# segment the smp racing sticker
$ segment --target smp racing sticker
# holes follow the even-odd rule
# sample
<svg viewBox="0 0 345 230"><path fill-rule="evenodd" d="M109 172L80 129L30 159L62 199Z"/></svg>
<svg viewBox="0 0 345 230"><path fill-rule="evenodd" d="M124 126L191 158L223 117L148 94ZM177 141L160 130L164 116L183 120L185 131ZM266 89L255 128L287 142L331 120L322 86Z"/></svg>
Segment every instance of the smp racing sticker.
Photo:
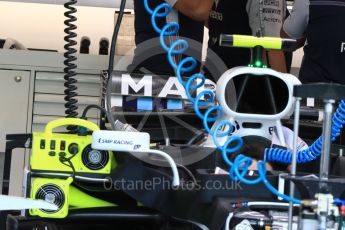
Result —
<svg viewBox="0 0 345 230"><path fill-rule="evenodd" d="M148 133L140 132L135 132L113 131L102 130L93 132L92 137L92 148L99 150L120 151L124 151L128 152L135 151L147 151L150 147L150 137Z"/></svg>

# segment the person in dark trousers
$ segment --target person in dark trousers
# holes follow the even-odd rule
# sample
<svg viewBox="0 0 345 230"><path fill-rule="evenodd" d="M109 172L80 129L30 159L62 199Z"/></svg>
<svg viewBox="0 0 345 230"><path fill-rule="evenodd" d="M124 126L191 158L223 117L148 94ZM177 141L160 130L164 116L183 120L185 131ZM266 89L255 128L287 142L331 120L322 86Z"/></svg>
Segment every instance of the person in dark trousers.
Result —
<svg viewBox="0 0 345 230"><path fill-rule="evenodd" d="M171 75L175 75L173 68L169 64L167 58L166 51L164 51L159 43L159 35L154 30L151 25L151 16L145 9L143 0L134 0L135 22L135 42L137 46L135 52L134 60L128 68L128 72L137 72L141 73L150 72L156 74ZM178 22L180 26L179 37L185 38L197 45L197 50L194 46L194 51L193 55L197 60L201 60L203 38L204 32L204 23L196 21L188 17L181 13L176 13L178 14L168 16L164 18L157 18L157 25L161 28L167 23L172 22ZM149 0L149 6L153 9L163 2L164 4L164 0ZM173 41L177 36L171 36L168 40ZM176 57L176 62L178 62L183 57Z"/></svg>
<svg viewBox="0 0 345 230"><path fill-rule="evenodd" d="M312 0L295 0L291 14L284 23L282 33L283 36L296 39L300 39L300 47L304 45L304 57L301 66L299 77L302 83L329 82L345 84L345 29L343 29L345 20L345 0L328 1ZM304 38L307 41L304 43Z"/></svg>

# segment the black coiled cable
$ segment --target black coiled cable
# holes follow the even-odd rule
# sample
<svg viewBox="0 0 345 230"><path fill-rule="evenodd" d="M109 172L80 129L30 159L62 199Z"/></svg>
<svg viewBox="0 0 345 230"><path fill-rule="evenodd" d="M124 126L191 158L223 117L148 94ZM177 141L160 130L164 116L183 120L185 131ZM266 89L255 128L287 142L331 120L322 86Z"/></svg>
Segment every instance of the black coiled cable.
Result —
<svg viewBox="0 0 345 230"><path fill-rule="evenodd" d="M111 102L111 96L112 78L112 74L114 67L115 50L116 46L117 39L121 24L125 9L126 4L126 0L121 0L121 2L118 17L115 25L111 43L109 58L108 75L107 79L106 102L107 117L110 124L111 124L112 130L115 130L115 121L112 113Z"/></svg>
<svg viewBox="0 0 345 230"><path fill-rule="evenodd" d="M63 23L67 26L64 30L66 35L64 39L66 43L64 47L66 51L64 54L65 59L64 64L65 65L64 72L65 73L64 77L65 81L64 85L66 89L64 90L65 96L65 109L66 117L72 117L74 118L78 116L78 112L77 111L78 107L77 105L78 101L75 97L78 95L76 91L77 87L76 85L77 81L74 77L76 76L76 71L77 65L74 63L77 59L74 54L78 51L74 48L78 43L73 39L77 37L77 35L74 31L78 27L72 23L78 20L74 15L78 10L73 6L77 3L77 0L70 0L63 5L68 10L64 14L67 19ZM66 128L73 133L77 131L75 126L71 126L71 127Z"/></svg>

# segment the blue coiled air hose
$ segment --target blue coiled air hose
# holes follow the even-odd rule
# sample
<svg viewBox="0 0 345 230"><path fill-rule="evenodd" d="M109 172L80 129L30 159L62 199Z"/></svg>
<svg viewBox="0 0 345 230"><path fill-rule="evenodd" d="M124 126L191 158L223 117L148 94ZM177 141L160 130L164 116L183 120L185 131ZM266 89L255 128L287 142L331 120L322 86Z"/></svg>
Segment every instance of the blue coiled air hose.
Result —
<svg viewBox="0 0 345 230"><path fill-rule="evenodd" d="M322 137L319 137L308 149L304 150L298 151L297 156L297 163L301 164L302 163L306 163L312 161L316 159L321 155L322 145ZM340 134L342 128L345 123L345 101L341 100L337 109L333 117L333 123L331 137L331 141L335 141ZM288 164L291 163L292 156L292 152L290 150L286 150L275 148L265 149L265 156L267 161L275 162L279 162Z"/></svg>
<svg viewBox="0 0 345 230"><path fill-rule="evenodd" d="M181 76L186 73L192 72L197 65L197 61L191 57L185 57L178 63L174 63L173 56L183 54L189 47L188 42L182 39L177 40L168 46L165 42L165 37L176 35L179 30L179 24L175 22L166 24L161 30L157 25L156 18L165 17L171 12L172 8L169 4L165 3L160 4L153 10L149 7L148 0L144 0L144 5L146 9L151 15L151 22L154 29L160 36L160 42L163 48L167 53L167 57L170 65L175 71L177 77L186 90L187 98L194 104L194 108L197 115L203 122L206 132L212 136L216 146L222 152L222 156L224 160L230 168L229 175L231 179L236 179L247 184L256 184L262 182L274 194L290 202L297 203L301 203L300 200L287 196L278 192L268 181L266 177L266 161L258 161L258 167L259 177L251 181L245 177L252 162L251 158L241 154L237 156L233 162L229 159L229 155L240 150L243 145L243 138L232 135L234 127L233 122L221 120L212 131L207 123L218 121L224 113L223 109L219 106L215 106L215 96L213 92L209 90L205 90L200 93L194 99L190 92L202 87L205 82L205 76L199 73L193 74L186 82ZM274 149L265 149L265 158L268 160L287 162L291 161L291 152ZM306 151L304 154L299 153L299 163L309 159L314 159L319 156L320 144L322 140L319 140L310 147L310 151ZM345 109L345 104L343 101L335 116L336 123L333 127L334 133L339 133L344 123ZM218 141L218 137L230 136L223 146ZM199 107L211 105L204 114L201 113ZM202 81L199 84L192 84L198 80ZM221 129L225 127L225 131L220 132ZM216 116L211 117L215 112ZM200 99L207 98L204 100Z"/></svg>

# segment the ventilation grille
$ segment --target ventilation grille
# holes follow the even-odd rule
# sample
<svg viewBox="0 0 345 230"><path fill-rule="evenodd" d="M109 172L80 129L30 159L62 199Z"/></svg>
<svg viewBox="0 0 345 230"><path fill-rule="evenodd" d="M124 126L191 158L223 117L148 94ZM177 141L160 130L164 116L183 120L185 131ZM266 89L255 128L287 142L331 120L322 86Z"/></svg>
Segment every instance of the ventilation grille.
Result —
<svg viewBox="0 0 345 230"><path fill-rule="evenodd" d="M38 199L43 200L50 203L55 204L58 208L58 210L49 210L41 209L41 211L50 214L55 213L59 211L64 205L65 201L65 195L62 189L56 185L52 184L46 184L39 188L36 194L35 198Z"/></svg>
<svg viewBox="0 0 345 230"><path fill-rule="evenodd" d="M89 145L83 150L82 157L82 161L85 166L86 167L91 170L99 170L104 168L107 164L109 160L109 156L107 151L103 151L95 150L91 148L91 145Z"/></svg>

